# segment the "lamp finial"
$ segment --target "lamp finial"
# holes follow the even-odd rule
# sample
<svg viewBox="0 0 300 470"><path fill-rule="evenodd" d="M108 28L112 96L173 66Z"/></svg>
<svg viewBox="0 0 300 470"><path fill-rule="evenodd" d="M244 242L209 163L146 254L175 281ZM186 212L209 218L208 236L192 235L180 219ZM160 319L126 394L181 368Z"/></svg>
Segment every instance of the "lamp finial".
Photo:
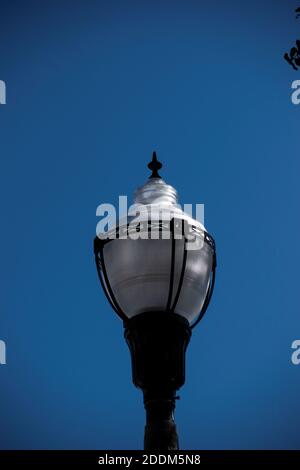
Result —
<svg viewBox="0 0 300 470"><path fill-rule="evenodd" d="M158 173L158 169L159 171L162 167L162 163L157 160L156 152L154 151L152 156L152 160L148 165L148 167L152 172L151 176L148 178L161 178L161 177Z"/></svg>

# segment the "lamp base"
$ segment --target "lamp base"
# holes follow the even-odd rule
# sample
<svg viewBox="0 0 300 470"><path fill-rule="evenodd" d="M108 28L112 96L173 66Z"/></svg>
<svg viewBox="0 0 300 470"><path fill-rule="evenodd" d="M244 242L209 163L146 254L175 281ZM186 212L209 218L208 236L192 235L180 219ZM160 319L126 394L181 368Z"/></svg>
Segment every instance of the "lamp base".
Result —
<svg viewBox="0 0 300 470"><path fill-rule="evenodd" d="M180 315L170 312L145 312L130 319L124 324L125 330L124 335L131 354L132 370L132 377L134 385L143 390L146 413L146 422L144 446L145 450L178 450L178 439L174 417L176 391L185 383L185 354L191 335L191 329L187 320Z"/></svg>

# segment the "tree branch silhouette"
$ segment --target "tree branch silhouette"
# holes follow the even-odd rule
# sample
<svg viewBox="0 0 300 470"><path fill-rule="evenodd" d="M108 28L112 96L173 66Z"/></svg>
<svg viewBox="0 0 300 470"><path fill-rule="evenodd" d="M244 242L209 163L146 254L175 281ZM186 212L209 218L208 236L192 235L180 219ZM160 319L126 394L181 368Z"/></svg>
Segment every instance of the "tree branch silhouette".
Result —
<svg viewBox="0 0 300 470"><path fill-rule="evenodd" d="M289 53L287 51L284 55L284 59L291 65L294 70L298 70L299 67L300 69L300 40L296 40L296 47L292 47ZM300 16L300 7L299 7L295 9L296 17L297 20Z"/></svg>

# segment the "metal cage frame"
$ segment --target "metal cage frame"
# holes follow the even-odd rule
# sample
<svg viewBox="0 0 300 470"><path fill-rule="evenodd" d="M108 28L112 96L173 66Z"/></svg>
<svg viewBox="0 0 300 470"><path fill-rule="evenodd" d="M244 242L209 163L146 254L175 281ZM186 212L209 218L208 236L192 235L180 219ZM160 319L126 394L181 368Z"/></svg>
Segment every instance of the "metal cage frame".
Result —
<svg viewBox="0 0 300 470"><path fill-rule="evenodd" d="M186 220L178 218L173 218L169 221L154 220L148 220L134 224L134 231L137 232L148 230L148 233L155 229L160 233L169 228L172 242L171 245L171 256L170 277L169 290L167 298L167 303L164 312L174 313L180 296L185 273L187 254L186 243L190 241L187 237L187 233L195 237L202 237L204 243L207 243L213 251L213 260L209 284L203 305L196 319L190 326L193 329L202 319L207 309L211 299L215 285L216 267L216 246L213 237L207 232L194 225L190 225ZM108 278L103 251L105 244L117 239L122 239L122 235L128 236L132 227L132 222L126 225L117 227L112 231L106 233L106 238L100 238L97 236L94 240L94 253L97 270L100 281L105 294L112 308L123 321L126 327L129 319L121 308L116 299ZM174 281L174 270L175 262L176 240L175 235L179 234L184 237L184 250L182 266L176 294L172 303ZM109 238L111 234L114 238Z"/></svg>

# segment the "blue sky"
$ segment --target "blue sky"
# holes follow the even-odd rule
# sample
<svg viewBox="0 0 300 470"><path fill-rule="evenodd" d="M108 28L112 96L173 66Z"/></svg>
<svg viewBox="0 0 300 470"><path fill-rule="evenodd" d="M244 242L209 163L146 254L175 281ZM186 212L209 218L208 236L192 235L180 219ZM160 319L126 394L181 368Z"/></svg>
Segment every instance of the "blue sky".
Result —
<svg viewBox="0 0 300 470"><path fill-rule="evenodd" d="M135 188L144 183L149 173L146 166L154 149L164 165L161 176L178 189L181 203L205 203L205 224L217 242L218 268L215 293L208 312L194 333L188 350L186 382L175 412L182 449L298 448L300 367L291 364L291 342L300 338L300 321L298 300L299 230L299 131L300 107L290 103L291 83L300 77L282 58L300 36L300 22L293 13L299 2L289 1L170 1L41 1L1 1L0 34L0 78L7 84L7 104L0 107L1 163L0 181L1 229L0 339L7 344L7 365L0 367L0 448L142 449L144 416L141 393L131 384L130 360L120 320L114 315L100 289L93 258L93 240L97 220L94 212L100 202L116 203L120 194L132 195Z"/></svg>

